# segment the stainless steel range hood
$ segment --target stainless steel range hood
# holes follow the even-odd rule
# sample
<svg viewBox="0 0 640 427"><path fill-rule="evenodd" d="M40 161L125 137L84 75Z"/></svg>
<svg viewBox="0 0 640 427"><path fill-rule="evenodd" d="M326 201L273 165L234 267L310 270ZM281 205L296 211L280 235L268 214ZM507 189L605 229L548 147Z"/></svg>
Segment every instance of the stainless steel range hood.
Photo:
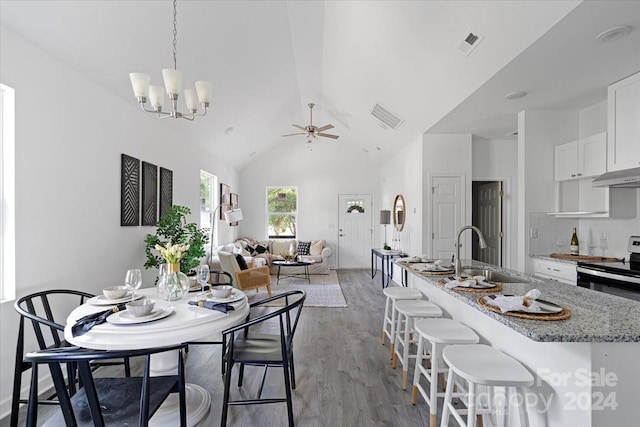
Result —
<svg viewBox="0 0 640 427"><path fill-rule="evenodd" d="M599 176L592 181L592 187L623 187L640 188L640 167L618 171L609 172Z"/></svg>

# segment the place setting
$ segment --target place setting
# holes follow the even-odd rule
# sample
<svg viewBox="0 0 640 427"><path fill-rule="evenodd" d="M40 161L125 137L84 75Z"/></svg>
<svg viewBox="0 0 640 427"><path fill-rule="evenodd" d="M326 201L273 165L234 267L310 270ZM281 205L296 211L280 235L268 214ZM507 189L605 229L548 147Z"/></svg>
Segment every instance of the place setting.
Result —
<svg viewBox="0 0 640 427"><path fill-rule="evenodd" d="M409 264L408 267L424 275L431 276L441 276L446 275L453 274L454 270L453 268L453 264L449 262L441 260L431 260L424 258L413 257L409 259L411 260L405 262ZM419 259L419 262L414 260Z"/></svg>
<svg viewBox="0 0 640 427"><path fill-rule="evenodd" d="M571 310L555 303L540 299L541 292L537 289L532 289L523 296L511 295L487 295L478 297L477 301L480 306L494 312L506 315L525 319L536 320L563 320L568 319L571 315Z"/></svg>
<svg viewBox="0 0 640 427"><path fill-rule="evenodd" d="M444 279L438 281L438 284L448 289L452 289L456 291L475 293L491 293L500 292L502 289L501 284L488 281L485 276L477 275L479 276L467 277L460 277L450 276Z"/></svg>

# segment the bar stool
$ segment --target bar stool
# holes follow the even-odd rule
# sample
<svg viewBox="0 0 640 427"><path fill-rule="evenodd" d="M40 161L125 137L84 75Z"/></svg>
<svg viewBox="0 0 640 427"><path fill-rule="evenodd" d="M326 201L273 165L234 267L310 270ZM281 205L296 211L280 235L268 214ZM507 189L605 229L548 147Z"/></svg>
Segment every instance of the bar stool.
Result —
<svg viewBox="0 0 640 427"><path fill-rule="evenodd" d="M393 360L396 320L397 316L396 305L396 301L401 300L414 300L421 299L424 295L416 289L401 287L392 287L383 289L383 294L387 297L386 300L381 342L383 346L385 342L385 336L389 336L390 350L390 360Z"/></svg>
<svg viewBox="0 0 640 427"><path fill-rule="evenodd" d="M437 391L438 379L439 375L444 373L448 370L441 361L442 350L448 345L457 344L474 344L479 342L479 337L472 329L452 319L438 318L440 319L420 319L415 322L415 330L418 335L418 345L413 382L412 397L412 404L416 405L419 392L430 407L430 427L436 427L437 397L443 397L446 393ZM430 390L429 395L419 382L422 374L430 384ZM423 366L423 360L427 358L427 350L430 356L430 369Z"/></svg>
<svg viewBox="0 0 640 427"><path fill-rule="evenodd" d="M476 414L491 414L493 387L505 387L507 391L507 405L512 391L514 390L517 398L521 427L528 427L529 423L525 408L526 402L523 388L534 384L534 379L530 372L518 361L494 348L486 345L476 344L468 345L453 345L446 347L443 351L443 358L449 367L448 376L441 423L441 427L447 427L449 422L449 415L452 414L460 426L471 427L476 427ZM467 410L456 409L452 403L452 394L456 375L468 383L468 399L465 403ZM477 385L487 386L489 391L488 408L478 408L476 389ZM465 423L461 416L465 411L467 415L467 422Z"/></svg>
<svg viewBox="0 0 640 427"><path fill-rule="evenodd" d="M405 391L407 387L408 371L408 362L409 358L415 358L417 354L410 354L410 344L417 342L414 332L414 325L417 319L442 316L442 310L436 305L428 301L422 300L404 300L396 302L396 307L398 314L395 343L395 352L392 365L395 370L399 359L403 367L402 380L402 387ZM402 352L400 352L400 346L402 346Z"/></svg>

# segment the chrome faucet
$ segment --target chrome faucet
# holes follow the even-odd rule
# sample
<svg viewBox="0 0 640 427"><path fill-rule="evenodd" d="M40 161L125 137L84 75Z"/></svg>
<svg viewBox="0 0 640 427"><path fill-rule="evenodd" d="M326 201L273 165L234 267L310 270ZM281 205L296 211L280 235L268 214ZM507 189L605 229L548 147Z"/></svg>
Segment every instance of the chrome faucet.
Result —
<svg viewBox="0 0 640 427"><path fill-rule="evenodd" d="M467 225L460 228L457 234L456 242L455 269L455 276L459 278L462 270L462 266L460 258L460 238L463 231L467 229L471 229L475 231L478 235L479 239L479 245L482 249L486 248L486 243L483 235L481 231L476 227L471 225Z"/></svg>

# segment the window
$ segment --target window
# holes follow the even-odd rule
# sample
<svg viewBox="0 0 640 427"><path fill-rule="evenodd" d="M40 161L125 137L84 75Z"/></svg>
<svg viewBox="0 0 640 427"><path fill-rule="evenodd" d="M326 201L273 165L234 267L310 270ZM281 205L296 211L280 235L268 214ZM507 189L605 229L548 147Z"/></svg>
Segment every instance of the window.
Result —
<svg viewBox="0 0 640 427"><path fill-rule="evenodd" d="M201 228L206 228L211 229L213 225L212 221L213 217L212 213L217 208L217 177L202 170L200 173L200 224ZM217 246L217 234L213 239L213 245Z"/></svg>
<svg viewBox="0 0 640 427"><path fill-rule="evenodd" d="M7 86L0 84L0 301L15 299L15 177L15 95L14 90Z"/></svg>
<svg viewBox="0 0 640 427"><path fill-rule="evenodd" d="M267 187L266 191L267 207L267 234L269 238L296 238L297 232L297 188L293 187Z"/></svg>

